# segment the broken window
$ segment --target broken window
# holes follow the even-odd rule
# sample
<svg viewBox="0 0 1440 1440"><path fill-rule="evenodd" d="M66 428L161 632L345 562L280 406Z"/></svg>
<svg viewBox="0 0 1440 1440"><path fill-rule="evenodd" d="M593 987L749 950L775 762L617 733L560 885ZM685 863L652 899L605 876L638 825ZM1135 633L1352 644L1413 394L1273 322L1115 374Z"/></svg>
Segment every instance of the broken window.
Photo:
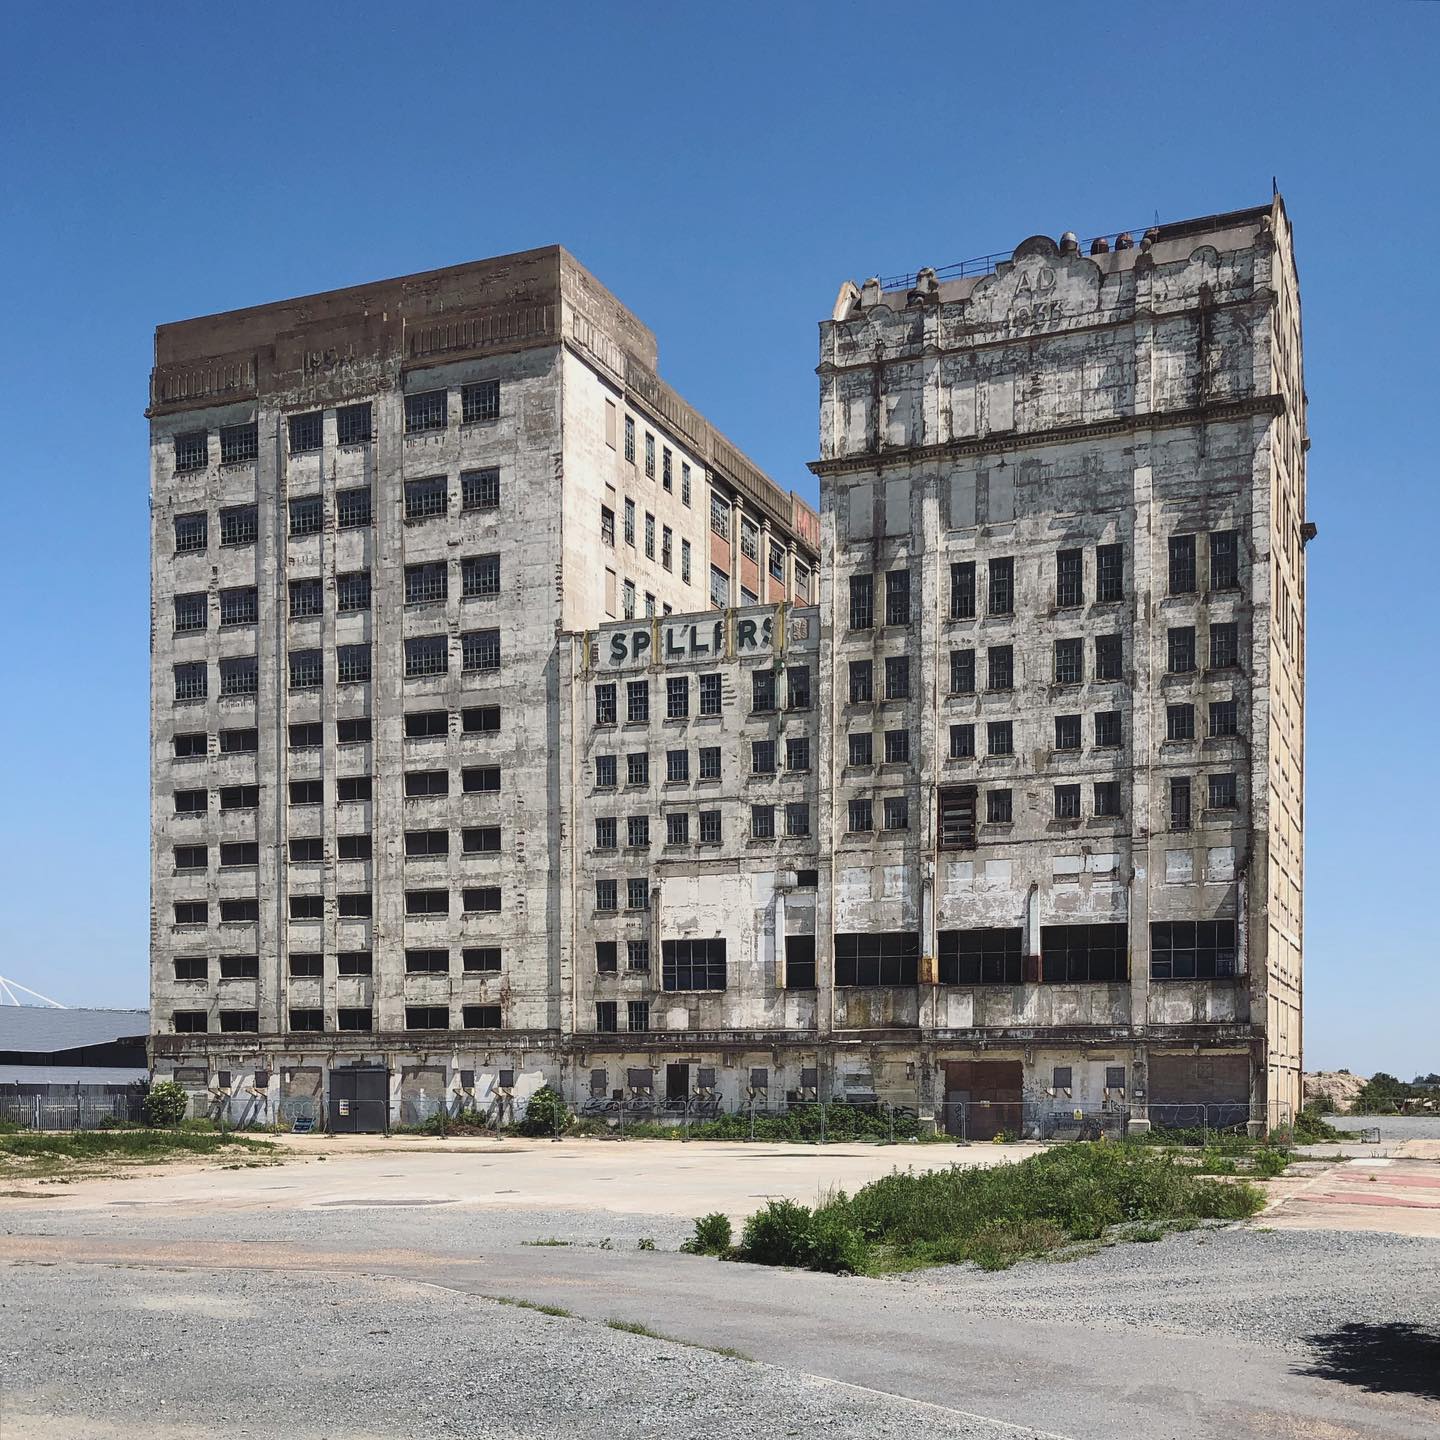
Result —
<svg viewBox="0 0 1440 1440"><path fill-rule="evenodd" d="M360 444L367 443L372 439L372 403L364 402L338 408L336 412L337 440L340 445Z"/></svg>
<svg viewBox="0 0 1440 1440"><path fill-rule="evenodd" d="M751 671L752 691L751 713L761 713L776 710L776 699L775 672L767 667Z"/></svg>
<svg viewBox="0 0 1440 1440"><path fill-rule="evenodd" d="M289 617L293 619L315 617L320 616L323 612L324 593L322 581L318 578L303 578L290 581L288 589L289 607Z"/></svg>
<svg viewBox="0 0 1440 1440"><path fill-rule="evenodd" d="M849 700L851 704L868 703L873 700L873 666L870 660L849 661Z"/></svg>
<svg viewBox="0 0 1440 1440"><path fill-rule="evenodd" d="M1196 589L1196 555L1195 536L1191 534L1171 536L1168 543L1169 573L1169 593L1173 595L1193 593Z"/></svg>
<svg viewBox="0 0 1440 1440"><path fill-rule="evenodd" d="M251 955L245 956L225 955L220 957L220 978L225 979L258 979L258 956Z"/></svg>
<svg viewBox="0 0 1440 1440"><path fill-rule="evenodd" d="M1056 605L1062 608L1078 607L1084 603L1083 569L1083 551L1079 549L1065 549L1057 552Z"/></svg>
<svg viewBox="0 0 1440 1440"><path fill-rule="evenodd" d="M208 628L208 595L204 591L174 595L174 628L177 633L202 631Z"/></svg>
<svg viewBox="0 0 1440 1440"><path fill-rule="evenodd" d="M627 1005L627 1029L632 1032L644 1032L650 1030L650 1005L648 1001L640 1001L630 1000Z"/></svg>
<svg viewBox="0 0 1440 1440"><path fill-rule="evenodd" d="M909 815L908 796L889 796L884 798L883 803L884 826L887 831L903 831L909 829Z"/></svg>
<svg viewBox="0 0 1440 1440"><path fill-rule="evenodd" d="M290 895L289 900L289 916L291 920L322 919L324 914L324 896L319 894L310 895Z"/></svg>
<svg viewBox="0 0 1440 1440"><path fill-rule="evenodd" d="M501 888L497 886L467 887L463 891L463 909L465 913L498 913L502 908L502 895Z"/></svg>
<svg viewBox="0 0 1440 1440"><path fill-rule="evenodd" d="M685 845L689 843L689 816L684 812L670 812L666 817L666 845Z"/></svg>
<svg viewBox="0 0 1440 1440"><path fill-rule="evenodd" d="M418 917L437 915L449 915L449 892L445 889L419 889L405 891L406 915Z"/></svg>
<svg viewBox="0 0 1440 1440"><path fill-rule="evenodd" d="M373 1010L368 1007L339 1007L336 1012L337 1029L341 1031L349 1031L370 1032L373 1027Z"/></svg>
<svg viewBox="0 0 1440 1440"><path fill-rule="evenodd" d="M627 909L634 911L644 911L650 909L650 892L647 880L641 877L632 877L627 880Z"/></svg>
<svg viewBox="0 0 1440 1440"><path fill-rule="evenodd" d="M986 821L990 824L1010 824L1013 819L1013 802L1012 791L1006 788L988 790L986 794L987 808Z"/></svg>
<svg viewBox="0 0 1440 1440"><path fill-rule="evenodd" d="M203 956L191 956L187 957L176 957L173 963L174 977L177 981L185 981L204 980L208 978L208 959Z"/></svg>
<svg viewBox="0 0 1440 1440"><path fill-rule="evenodd" d="M1188 703L1167 705L1167 740L1174 742L1193 740L1195 735L1194 718L1194 706Z"/></svg>
<svg viewBox="0 0 1440 1440"><path fill-rule="evenodd" d="M1169 781L1169 829L1179 832L1188 831L1191 827L1191 783L1189 777L1172 777Z"/></svg>
<svg viewBox="0 0 1440 1440"><path fill-rule="evenodd" d="M1228 737L1238 735L1238 705L1234 700L1211 702L1209 708L1209 732L1212 737Z"/></svg>
<svg viewBox="0 0 1440 1440"><path fill-rule="evenodd" d="M662 941L662 988L666 991L715 991L727 989L726 941L722 937L709 938Z"/></svg>
<svg viewBox="0 0 1440 1440"><path fill-rule="evenodd" d="M208 904L203 901L178 901L173 904L174 924L178 926L202 926L208 923Z"/></svg>
<svg viewBox="0 0 1440 1440"><path fill-rule="evenodd" d="M1237 588L1239 583L1238 566L1239 560L1238 531L1213 532L1210 537L1210 589L1217 590Z"/></svg>
<svg viewBox="0 0 1440 1440"><path fill-rule="evenodd" d="M1022 981L1022 930L1018 927L939 931L939 981L943 984L983 985L1000 984L1019 985Z"/></svg>
<svg viewBox="0 0 1440 1440"><path fill-rule="evenodd" d="M626 757L627 763L627 785L638 786L649 785L649 758L647 753L642 751L628 753Z"/></svg>
<svg viewBox="0 0 1440 1440"><path fill-rule="evenodd" d="M975 754L975 727L973 723L950 724L949 731L949 758L954 759L972 758Z"/></svg>
<svg viewBox="0 0 1440 1440"><path fill-rule="evenodd" d="M336 651L337 671L337 684L364 683L371 681L371 646L367 643L338 646Z"/></svg>
<svg viewBox="0 0 1440 1440"><path fill-rule="evenodd" d="M253 728L221 729L218 734L219 747L221 754L242 753L256 753L258 749L258 730Z"/></svg>
<svg viewBox="0 0 1440 1440"><path fill-rule="evenodd" d="M654 434L647 431L645 435L645 473L647 477L654 480L656 472L656 442Z"/></svg>
<svg viewBox="0 0 1440 1440"><path fill-rule="evenodd" d="M644 530L645 541L644 548L646 556L653 560L655 556L656 523L654 515L646 511Z"/></svg>
<svg viewBox="0 0 1440 1440"><path fill-rule="evenodd" d="M618 1029L618 1003L614 1001L602 1001L595 1004L595 1029L597 1033L615 1033Z"/></svg>
<svg viewBox="0 0 1440 1440"><path fill-rule="evenodd" d="M863 630L872 628L874 623L874 583L873 576L869 574L857 574L849 577L849 624L851 629Z"/></svg>
<svg viewBox="0 0 1440 1440"><path fill-rule="evenodd" d="M855 797L848 801L847 832L860 834L872 832L873 828L873 802L867 797Z"/></svg>
<svg viewBox="0 0 1440 1440"><path fill-rule="evenodd" d="M405 776L405 796L412 797L443 796L449 793L449 778L448 771L441 769L406 771Z"/></svg>
<svg viewBox="0 0 1440 1440"><path fill-rule="evenodd" d="M404 489L405 521L414 521L446 515L448 507L448 483L445 475L406 480Z"/></svg>
<svg viewBox="0 0 1440 1440"><path fill-rule="evenodd" d="M1095 743L1098 748L1119 748L1122 744L1122 726L1121 711L1104 711L1095 713Z"/></svg>
<svg viewBox="0 0 1440 1440"><path fill-rule="evenodd" d="M1105 681L1117 681L1122 679L1123 651L1122 637L1118 635L1096 636L1095 641L1095 679Z"/></svg>
<svg viewBox="0 0 1440 1440"><path fill-rule="evenodd" d="M1237 777L1233 772L1208 775L1208 808L1230 810L1236 809L1238 805Z"/></svg>
<svg viewBox="0 0 1440 1440"><path fill-rule="evenodd" d="M467 598L487 598L499 595L501 588L501 560L499 553L462 558L462 597Z"/></svg>
<svg viewBox="0 0 1440 1440"><path fill-rule="evenodd" d="M465 1029L497 1030L502 1028L502 1007L497 1004L468 1004L462 1006L462 1021Z"/></svg>
<svg viewBox="0 0 1440 1440"><path fill-rule="evenodd" d="M1008 615L1014 612L1014 558L999 558L988 561L988 612L993 615Z"/></svg>
<svg viewBox="0 0 1440 1440"><path fill-rule="evenodd" d="M649 681L627 681L627 723L647 723L649 719Z"/></svg>
<svg viewBox="0 0 1440 1440"><path fill-rule="evenodd" d="M671 720L688 718L690 706L689 699L690 693L688 676L666 678L666 718Z"/></svg>
<svg viewBox="0 0 1440 1440"><path fill-rule="evenodd" d="M910 692L910 661L908 656L891 656L885 659L885 698L890 701L909 699Z"/></svg>
<svg viewBox="0 0 1440 1440"><path fill-rule="evenodd" d="M1124 548L1122 544L1098 545L1096 552L1097 601L1104 603L1120 601L1124 599Z"/></svg>
<svg viewBox="0 0 1440 1440"><path fill-rule="evenodd" d="M1058 685L1074 685L1082 683L1084 677L1083 656L1083 640L1079 638L1066 638L1054 640L1054 683Z"/></svg>
<svg viewBox="0 0 1440 1440"><path fill-rule="evenodd" d="M371 975L373 968L373 958L370 951L358 950L354 951L342 951L337 954L337 974L341 976L352 976Z"/></svg>
<svg viewBox="0 0 1440 1440"><path fill-rule="evenodd" d="M318 836L292 836L289 840L289 858L291 863L318 863L324 860L324 846L323 837Z"/></svg>
<svg viewBox="0 0 1440 1440"><path fill-rule="evenodd" d="M1065 984L1122 982L1128 979L1128 930L1126 924L1103 923L1041 926L1042 978L1044 982Z"/></svg>
<svg viewBox="0 0 1440 1440"><path fill-rule="evenodd" d="M775 745L773 739L751 741L751 774L766 775L774 774L776 770Z"/></svg>
<svg viewBox="0 0 1440 1440"><path fill-rule="evenodd" d="M595 784L597 788L609 789L615 787L618 782L616 757L612 755L601 755L595 757L594 763L595 771ZM683 754L687 752L677 752Z"/></svg>
<svg viewBox="0 0 1440 1440"><path fill-rule="evenodd" d="M319 534L323 529L323 498L318 495L305 495L291 498L288 503L289 525L289 533L292 538Z"/></svg>
<svg viewBox="0 0 1440 1440"><path fill-rule="evenodd" d="M991 646L987 651L988 679L988 690L1009 690L1013 688L1014 678L1013 647L1007 646Z"/></svg>
<svg viewBox="0 0 1440 1440"><path fill-rule="evenodd" d="M174 808L176 814L194 814L203 813L207 810L208 792L204 789L186 789L173 792Z"/></svg>
<svg viewBox="0 0 1440 1440"><path fill-rule="evenodd" d="M291 689L312 688L320 687L323 682L323 661L322 652L317 649L298 650L289 653L289 680Z"/></svg>
<svg viewBox="0 0 1440 1440"><path fill-rule="evenodd" d="M238 842L223 842L220 846L220 865L226 868L259 866L259 846L257 841L240 841Z"/></svg>
<svg viewBox="0 0 1440 1440"><path fill-rule="evenodd" d="M791 838L806 837L810 835L810 805L805 802L790 802L785 805L786 835Z"/></svg>
<svg viewBox="0 0 1440 1440"><path fill-rule="evenodd" d="M485 734L498 733L500 729L500 707L496 705L463 708L461 715L463 733L470 734Z"/></svg>
<svg viewBox="0 0 1440 1440"><path fill-rule="evenodd" d="M848 735L848 764L859 768L869 766L873 763L873 737L870 731L855 731Z"/></svg>
<svg viewBox="0 0 1440 1440"><path fill-rule="evenodd" d="M1013 735L1013 723L1009 721L987 721L987 753L992 756L1008 756L1014 754Z"/></svg>
<svg viewBox="0 0 1440 1440"><path fill-rule="evenodd" d="M835 985L840 986L915 985L918 978L919 935L911 932L884 933L837 933L834 937Z"/></svg>
<svg viewBox="0 0 1440 1440"><path fill-rule="evenodd" d="M784 971L784 989L816 989L815 937L811 935L785 935L783 945ZM701 1074L701 1087L705 1089L704 1070Z"/></svg>
<svg viewBox="0 0 1440 1440"><path fill-rule="evenodd" d="M500 383L497 379L463 385L461 392L463 423L474 423L492 421L500 417Z"/></svg>
<svg viewBox="0 0 1440 1440"><path fill-rule="evenodd" d="M614 911L618 909L618 882L614 879L597 879L595 883L596 891L596 904L595 908L599 911Z"/></svg>
<svg viewBox="0 0 1440 1440"><path fill-rule="evenodd" d="M1212 623L1209 628L1210 650L1210 669L1218 669L1234 667L1239 664L1238 645L1238 625L1234 623Z"/></svg>
<svg viewBox="0 0 1440 1440"><path fill-rule="evenodd" d="M479 766L462 768L462 787L464 793L492 793L500 791L500 766Z"/></svg>
<svg viewBox="0 0 1440 1440"><path fill-rule="evenodd" d="M289 1030L293 1032L323 1032L323 1008L304 1007L306 1008L289 1008Z"/></svg>
<svg viewBox="0 0 1440 1440"><path fill-rule="evenodd" d="M973 561L952 563L950 567L950 618L954 620L974 618L976 613L976 567Z"/></svg>
<svg viewBox="0 0 1440 1440"><path fill-rule="evenodd" d="M336 499L337 527L342 529L371 526L373 517L372 492L368 486L337 490Z"/></svg>
<svg viewBox="0 0 1440 1440"><path fill-rule="evenodd" d="M683 582L688 585L692 583L692 552L691 545L688 540L682 539L681 544L681 577Z"/></svg>
<svg viewBox="0 0 1440 1440"><path fill-rule="evenodd" d="M648 972L650 968L650 953L648 940L642 939L632 939L627 942L627 969L631 972Z"/></svg>
<svg viewBox="0 0 1440 1440"><path fill-rule="evenodd" d="M1156 980L1218 979L1232 977L1236 972L1237 946L1236 924L1233 920L1151 922L1151 979Z"/></svg>
<svg viewBox="0 0 1440 1440"><path fill-rule="evenodd" d="M222 658L219 663L220 681L220 693L222 697L239 697L255 695L258 691L258 661L255 656Z"/></svg>
<svg viewBox="0 0 1440 1440"><path fill-rule="evenodd" d="M1196 669L1195 648L1195 630L1193 626L1171 627L1168 631L1168 658L1167 667L1170 673L1187 673Z"/></svg>
<svg viewBox="0 0 1440 1440"><path fill-rule="evenodd" d="M336 720L337 744L344 745L370 742L371 736L371 718L366 716Z"/></svg>
<svg viewBox="0 0 1440 1440"><path fill-rule="evenodd" d="M220 807L221 811L258 808L259 802L260 788L258 784L243 784L220 787Z"/></svg>
<svg viewBox="0 0 1440 1440"><path fill-rule="evenodd" d="M448 419L447 390L438 389L427 392L406 395L404 400L405 428L407 434L419 433L447 428Z"/></svg>
<svg viewBox="0 0 1440 1440"><path fill-rule="evenodd" d="M1054 817L1058 820L1077 820L1081 818L1081 787L1077 784L1057 785L1054 790Z"/></svg>
<svg viewBox="0 0 1440 1440"><path fill-rule="evenodd" d="M722 840L722 827L721 812L717 810L707 810L699 812L699 838L701 844L719 844Z"/></svg>
<svg viewBox="0 0 1440 1440"><path fill-rule="evenodd" d="M787 707L792 710L809 710L811 703L810 668L806 665L791 664L786 671L787 695Z"/></svg>
<svg viewBox="0 0 1440 1440"><path fill-rule="evenodd" d="M618 820L614 817L597 817L595 821L595 849L600 850L613 850L618 848Z"/></svg>
<svg viewBox="0 0 1440 1440"><path fill-rule="evenodd" d="M462 952L462 960L463 970L467 973L497 973L501 971L501 948L493 946L465 947Z"/></svg>
<svg viewBox="0 0 1440 1440"><path fill-rule="evenodd" d="M976 675L975 664L975 651L971 648L950 650L950 677L949 686L951 694L968 694L974 692Z"/></svg>
<svg viewBox="0 0 1440 1440"><path fill-rule="evenodd" d="M220 903L220 917L222 923L241 924L255 923L258 919L258 899L251 897L222 899Z"/></svg>
<svg viewBox="0 0 1440 1440"><path fill-rule="evenodd" d="M259 1016L257 1010L221 1010L219 1015L221 1032L230 1033L254 1033L259 1031Z"/></svg>
<svg viewBox="0 0 1440 1440"><path fill-rule="evenodd" d="M438 948L407 948L405 952L406 974L448 974L450 969L450 957L448 949Z"/></svg>
<svg viewBox="0 0 1440 1440"><path fill-rule="evenodd" d="M174 468L178 473L203 469L208 465L208 439L206 430L176 434L174 438Z"/></svg>
<svg viewBox="0 0 1440 1440"><path fill-rule="evenodd" d="M627 820L627 847L633 849L648 848L650 843L649 824L649 816L629 816Z"/></svg>
<svg viewBox="0 0 1440 1440"><path fill-rule="evenodd" d="M941 849L974 849L976 844L977 806L977 789L973 786L939 787L937 794L939 843ZM973 753L973 726L970 747Z"/></svg>
<svg viewBox="0 0 1440 1440"><path fill-rule="evenodd" d="M336 836L337 858L342 861L366 861L372 859L373 847L372 837L368 832Z"/></svg>
<svg viewBox="0 0 1440 1440"><path fill-rule="evenodd" d="M601 533L602 543L613 548L615 541L615 517L613 509L602 504L600 508L601 522Z"/></svg>
<svg viewBox="0 0 1440 1440"><path fill-rule="evenodd" d="M404 730L406 739L434 738L448 735L449 725L449 716L448 711L441 709L406 713L404 717Z"/></svg>
<svg viewBox="0 0 1440 1440"><path fill-rule="evenodd" d="M687 749L668 750L666 780L670 783L687 783L690 777L690 757Z"/></svg>
<svg viewBox="0 0 1440 1440"><path fill-rule="evenodd" d="M751 805L751 838L764 840L773 839L775 835L775 809L773 805Z"/></svg>
<svg viewBox="0 0 1440 1440"><path fill-rule="evenodd" d="M408 858L416 858L449 855L449 831L442 829L432 830L410 830L405 832L405 853Z"/></svg>
<svg viewBox="0 0 1440 1440"><path fill-rule="evenodd" d="M204 732L186 732L175 734L172 738L173 752L176 759L204 757L208 752L208 735ZM223 738L225 732L221 732Z"/></svg>
<svg viewBox="0 0 1440 1440"><path fill-rule="evenodd" d="M245 424L221 427L219 434L222 464L244 463L258 459L258 430L255 422Z"/></svg>
<svg viewBox="0 0 1440 1440"><path fill-rule="evenodd" d="M419 678L447 673L448 669L448 635L438 634L405 638L405 656L406 678Z"/></svg>
<svg viewBox="0 0 1440 1440"><path fill-rule="evenodd" d="M219 515L222 546L238 546L254 544L258 536L258 511L253 504L222 508Z"/></svg>
<svg viewBox="0 0 1440 1440"><path fill-rule="evenodd" d="M1094 816L1104 818L1118 818L1121 814L1121 793L1119 781L1095 782L1093 789L1094 807Z"/></svg>
<svg viewBox="0 0 1440 1440"><path fill-rule="evenodd" d="M673 455L670 447L666 446L662 448L662 486L667 491L673 491Z"/></svg>
<svg viewBox="0 0 1440 1440"><path fill-rule="evenodd" d="M423 1006L406 1006L405 1013L407 1030L444 1030L449 1028L450 1020L449 1011L447 1006L425 1005Z"/></svg>
<svg viewBox="0 0 1440 1440"><path fill-rule="evenodd" d="M1081 715L1058 715L1054 718L1055 734L1055 750L1077 750L1081 748L1082 739L1081 726Z"/></svg>
<svg viewBox="0 0 1440 1440"><path fill-rule="evenodd" d="M184 845L173 847L173 857L175 871L196 870L205 870L208 865L208 847L201 845ZM222 844L222 865L225 848Z"/></svg>
<svg viewBox="0 0 1440 1440"><path fill-rule="evenodd" d="M448 592L448 565L443 561L407 565L404 570L405 604L410 605L430 604L446 600Z"/></svg>
<svg viewBox="0 0 1440 1440"><path fill-rule="evenodd" d="M174 516L175 553L187 553L203 551L208 547L208 516L204 511Z"/></svg>
<svg viewBox="0 0 1440 1440"><path fill-rule="evenodd" d="M886 614L885 621L886 625L905 626L910 623L910 574L908 569L887 572L886 577Z"/></svg>

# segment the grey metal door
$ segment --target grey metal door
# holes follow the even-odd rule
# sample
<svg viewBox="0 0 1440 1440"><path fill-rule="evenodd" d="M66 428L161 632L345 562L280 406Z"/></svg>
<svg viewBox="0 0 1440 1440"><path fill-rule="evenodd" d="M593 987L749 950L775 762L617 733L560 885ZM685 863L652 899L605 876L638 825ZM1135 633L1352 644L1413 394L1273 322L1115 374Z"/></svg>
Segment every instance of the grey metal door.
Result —
<svg viewBox="0 0 1440 1440"><path fill-rule="evenodd" d="M328 1127L332 1133L382 1133L388 1130L389 1086L387 1068L382 1066L351 1066L329 1070Z"/></svg>

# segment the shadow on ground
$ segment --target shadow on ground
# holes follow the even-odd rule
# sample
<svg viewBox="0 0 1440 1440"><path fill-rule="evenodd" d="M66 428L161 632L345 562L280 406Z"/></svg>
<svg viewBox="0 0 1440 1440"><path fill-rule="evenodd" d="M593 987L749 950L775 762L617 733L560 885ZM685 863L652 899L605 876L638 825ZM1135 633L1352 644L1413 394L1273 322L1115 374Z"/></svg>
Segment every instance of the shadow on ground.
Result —
<svg viewBox="0 0 1440 1440"><path fill-rule="evenodd" d="M1349 1323L1334 1330L1306 1337L1313 1352L1311 1363L1297 1368L1297 1373L1357 1386L1373 1393L1405 1393L1440 1401L1440 1334L1406 1323L1381 1324Z"/></svg>

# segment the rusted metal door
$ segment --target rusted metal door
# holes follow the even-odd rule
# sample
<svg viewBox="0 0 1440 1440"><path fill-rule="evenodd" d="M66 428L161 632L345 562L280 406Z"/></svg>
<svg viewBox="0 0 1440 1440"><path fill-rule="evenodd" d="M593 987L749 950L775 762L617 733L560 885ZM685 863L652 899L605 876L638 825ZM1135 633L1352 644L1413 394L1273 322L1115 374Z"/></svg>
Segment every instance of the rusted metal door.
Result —
<svg viewBox="0 0 1440 1440"><path fill-rule="evenodd" d="M949 1133L971 1139L990 1140L1002 1131L1018 1138L1023 1116L1023 1066L1021 1061L949 1061L944 1063L946 1095L945 1108L946 1128Z"/></svg>

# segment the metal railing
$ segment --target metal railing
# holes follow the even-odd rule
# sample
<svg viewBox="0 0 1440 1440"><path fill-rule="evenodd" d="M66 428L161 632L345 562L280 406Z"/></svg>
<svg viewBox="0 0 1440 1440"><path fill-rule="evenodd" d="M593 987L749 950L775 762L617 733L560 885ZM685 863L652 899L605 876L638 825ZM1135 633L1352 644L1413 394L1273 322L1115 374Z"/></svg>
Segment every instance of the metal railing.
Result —
<svg viewBox="0 0 1440 1440"><path fill-rule="evenodd" d="M120 1128L143 1123L141 1107L143 1095L140 1091L106 1095L85 1095L77 1090L73 1096L55 1096L53 1086L51 1095L20 1095L0 1096L0 1121L34 1131L64 1131Z"/></svg>

